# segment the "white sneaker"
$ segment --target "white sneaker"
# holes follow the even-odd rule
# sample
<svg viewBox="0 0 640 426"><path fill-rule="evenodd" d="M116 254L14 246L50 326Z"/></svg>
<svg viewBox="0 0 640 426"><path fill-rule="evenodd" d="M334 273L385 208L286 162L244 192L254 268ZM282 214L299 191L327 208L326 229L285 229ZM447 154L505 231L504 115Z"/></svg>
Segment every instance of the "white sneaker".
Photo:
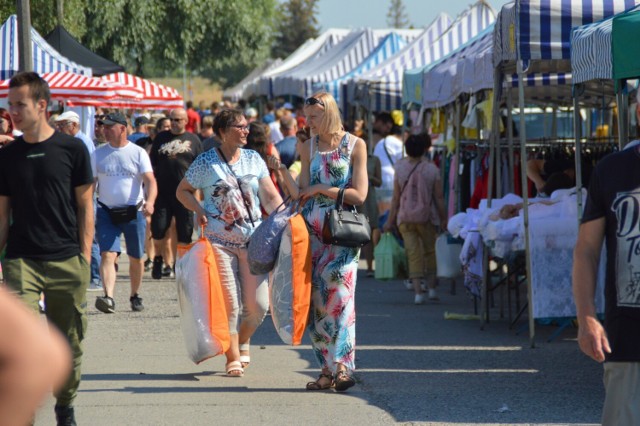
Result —
<svg viewBox="0 0 640 426"><path fill-rule="evenodd" d="M423 293L419 294L416 294L414 299L414 303L417 305L420 305L424 303L425 299L425 297Z"/></svg>
<svg viewBox="0 0 640 426"><path fill-rule="evenodd" d="M405 281L404 279L404 284L406 289L409 290L413 290L413 285L411 280L410 279L406 279Z"/></svg>
<svg viewBox="0 0 640 426"><path fill-rule="evenodd" d="M429 289L428 292L428 296L429 300L434 301L438 301L439 299L438 297L435 289Z"/></svg>

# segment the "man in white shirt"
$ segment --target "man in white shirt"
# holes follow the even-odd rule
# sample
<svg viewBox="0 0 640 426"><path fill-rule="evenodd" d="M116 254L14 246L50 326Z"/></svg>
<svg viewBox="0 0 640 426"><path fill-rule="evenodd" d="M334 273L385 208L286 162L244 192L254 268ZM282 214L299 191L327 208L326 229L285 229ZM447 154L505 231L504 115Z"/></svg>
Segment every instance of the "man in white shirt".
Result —
<svg viewBox="0 0 640 426"><path fill-rule="evenodd" d="M96 298L95 307L103 313L115 313L114 293L116 279L115 260L121 251L120 236L124 234L130 265L129 271L131 287L130 303L133 311L142 311L144 307L138 293L142 282L146 219L153 214L157 191L157 187L149 156L144 149L127 140L127 122L125 116L119 113L110 113L100 120L108 143L96 149L92 156L92 167L99 195L96 228L101 255L100 271L106 295Z"/></svg>
<svg viewBox="0 0 640 426"><path fill-rule="evenodd" d="M77 138L81 140L85 145L90 154L96 149L92 139L80 130L80 119L77 113L70 111L66 111L56 117L55 122L56 130Z"/></svg>
<svg viewBox="0 0 640 426"><path fill-rule="evenodd" d="M374 131L381 135L382 139L376 144L373 154L379 158L382 170L382 186L376 189L376 193L379 210L381 214L388 210L390 207L393 194L393 188L395 172L394 165L403 155L403 144L398 136L402 130L395 123L390 112L382 112L377 114L373 125Z"/></svg>

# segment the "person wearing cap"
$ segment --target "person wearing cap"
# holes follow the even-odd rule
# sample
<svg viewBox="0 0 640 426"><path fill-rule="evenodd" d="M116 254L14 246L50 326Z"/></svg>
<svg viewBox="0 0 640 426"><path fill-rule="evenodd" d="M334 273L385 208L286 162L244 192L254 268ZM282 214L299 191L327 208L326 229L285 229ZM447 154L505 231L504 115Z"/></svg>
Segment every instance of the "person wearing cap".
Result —
<svg viewBox="0 0 640 426"><path fill-rule="evenodd" d="M104 296L97 297L95 307L103 313L115 313L114 297L116 278L115 261L121 250L120 235L124 234L129 262L129 270L131 291L129 300L133 311L142 311L144 307L138 293L142 282L146 221L145 217L150 217L154 210L157 188L149 156L145 150L127 139L127 121L125 115L113 111L100 120L108 143L96 149L92 156L92 167L96 183L96 189L99 194L96 227L101 256L100 270L104 287ZM114 209L128 208L132 211L126 218L115 220Z"/></svg>
<svg viewBox="0 0 640 426"><path fill-rule="evenodd" d="M78 138L83 142L90 154L95 150L95 146L92 140L86 134L81 131L79 115L72 111L65 111L55 119L55 125L57 130L68 135Z"/></svg>
<svg viewBox="0 0 640 426"><path fill-rule="evenodd" d="M55 411L58 424L76 424L73 404L81 380L82 342L87 332L86 294L90 276L89 262L94 231L93 195L93 178L89 153L77 139L54 130L47 122L47 108L51 97L48 83L35 72L22 72L13 76L9 83L8 101L10 114L15 127L24 134L0 150L0 252L6 246L6 256L2 262L4 280L7 288L19 296L31 310L38 313L40 294L45 296L47 322L60 330L69 344L72 352L72 370L61 389L55 392L56 402ZM9 217L14 219L10 226Z"/></svg>
<svg viewBox="0 0 640 426"><path fill-rule="evenodd" d="M141 138L148 136L148 131L147 126L150 122L149 118L143 115L136 117L134 123L134 132L129 135L127 139L131 142L135 143Z"/></svg>
<svg viewBox="0 0 640 426"><path fill-rule="evenodd" d="M163 249L163 241L171 225L172 219L175 218L177 241L172 241L171 251L173 255L172 264L175 259L177 248L177 243L191 244L194 226L192 212L186 209L176 198L176 190L186 171L198 155L203 152L201 142L198 136L186 130L186 126L188 119L185 109L180 108L170 111L171 129L158 134L153 142L150 154L151 161L157 181L158 191L154 213L151 220L151 230L156 255L153 260L151 275L153 279L161 279L163 275L163 258L160 254ZM172 271L170 276L174 276Z"/></svg>

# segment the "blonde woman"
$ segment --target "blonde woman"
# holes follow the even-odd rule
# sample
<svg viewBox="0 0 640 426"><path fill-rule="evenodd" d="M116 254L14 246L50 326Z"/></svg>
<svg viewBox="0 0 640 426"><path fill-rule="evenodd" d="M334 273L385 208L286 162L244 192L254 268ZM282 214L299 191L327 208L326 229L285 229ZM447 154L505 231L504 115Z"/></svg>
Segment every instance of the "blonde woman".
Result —
<svg viewBox="0 0 640 426"><path fill-rule="evenodd" d="M309 226L312 250L312 311L309 327L314 353L322 371L317 380L307 383L306 390L324 390L334 386L337 391L343 391L356 384L350 373L355 369L355 291L360 249L323 244L321 235L326 211L334 208L340 189L346 188L344 198L346 205L362 205L367 195L367 149L363 140L344 131L336 102L330 94L321 91L306 99L304 111L312 137L303 144L300 151L302 165L299 179L300 197L304 204L302 212Z"/></svg>

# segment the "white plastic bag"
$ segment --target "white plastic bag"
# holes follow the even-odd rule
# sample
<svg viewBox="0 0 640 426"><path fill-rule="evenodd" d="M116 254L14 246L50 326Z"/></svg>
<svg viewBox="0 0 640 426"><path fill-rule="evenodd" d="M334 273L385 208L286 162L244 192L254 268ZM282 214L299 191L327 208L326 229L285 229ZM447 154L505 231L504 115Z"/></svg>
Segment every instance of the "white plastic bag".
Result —
<svg viewBox="0 0 640 426"><path fill-rule="evenodd" d="M188 245L179 245L175 267L178 298L181 314L181 324L188 356L196 364L227 351L230 343L228 320L221 286L219 280L215 254L210 243L204 236L197 241Z"/></svg>
<svg viewBox="0 0 640 426"><path fill-rule="evenodd" d="M460 256L462 245L454 241L450 241L451 237L444 233L437 238L436 243L437 276L443 278L455 278L462 275Z"/></svg>

